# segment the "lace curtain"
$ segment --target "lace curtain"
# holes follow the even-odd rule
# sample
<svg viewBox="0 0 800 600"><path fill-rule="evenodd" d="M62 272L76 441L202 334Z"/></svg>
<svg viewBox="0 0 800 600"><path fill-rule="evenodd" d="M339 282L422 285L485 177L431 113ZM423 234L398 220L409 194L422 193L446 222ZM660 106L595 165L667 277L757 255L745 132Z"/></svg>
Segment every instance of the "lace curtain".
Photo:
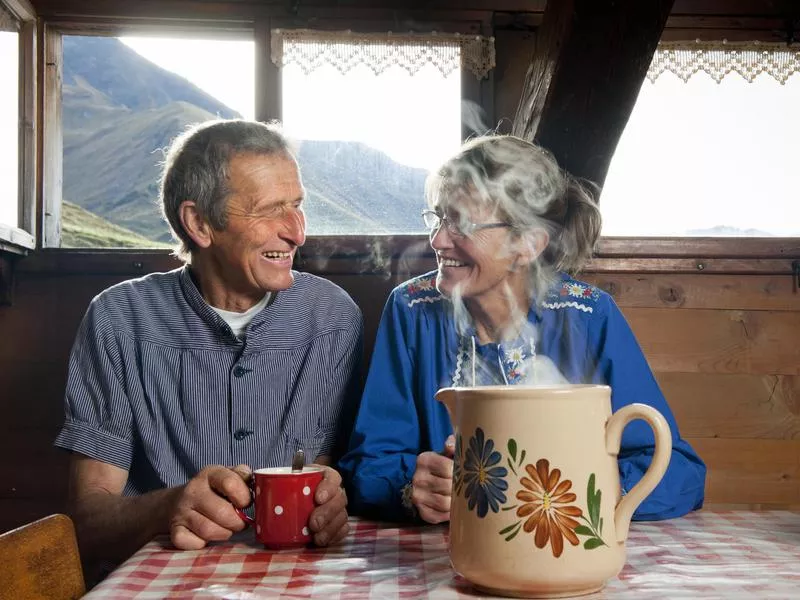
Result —
<svg viewBox="0 0 800 600"><path fill-rule="evenodd" d="M0 31L15 32L19 31L19 22L0 2Z"/></svg>
<svg viewBox="0 0 800 600"><path fill-rule="evenodd" d="M291 64L297 64L306 74L325 64L334 66L343 74L359 64L364 64L377 75L394 65L399 65L412 75L428 64L432 64L445 76L460 68L470 71L479 79L485 78L495 64L494 37L445 33L407 34L390 33L367 34L348 31L326 32L328 31L275 29L272 33L271 52L272 63L280 67Z"/></svg>
<svg viewBox="0 0 800 600"><path fill-rule="evenodd" d="M737 73L750 83L759 75L765 72L783 85L793 74L800 72L800 46L788 47L784 44L775 44L759 42L736 43L728 42L678 42L660 43L646 76L652 83L665 71L672 72L685 82L696 73L705 72L718 83L730 73Z"/></svg>

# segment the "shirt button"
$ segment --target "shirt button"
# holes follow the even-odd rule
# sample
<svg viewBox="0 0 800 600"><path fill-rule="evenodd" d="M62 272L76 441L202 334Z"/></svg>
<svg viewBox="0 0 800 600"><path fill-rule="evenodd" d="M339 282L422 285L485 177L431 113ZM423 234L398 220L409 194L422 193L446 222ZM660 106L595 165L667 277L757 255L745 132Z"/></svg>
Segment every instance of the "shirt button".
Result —
<svg viewBox="0 0 800 600"><path fill-rule="evenodd" d="M237 441L241 441L247 437L253 434L253 432L249 430L244 429L240 429L235 432L233 436Z"/></svg>
<svg viewBox="0 0 800 600"><path fill-rule="evenodd" d="M241 366L236 366L233 371L233 375L238 378L243 376L248 370L244 368Z"/></svg>

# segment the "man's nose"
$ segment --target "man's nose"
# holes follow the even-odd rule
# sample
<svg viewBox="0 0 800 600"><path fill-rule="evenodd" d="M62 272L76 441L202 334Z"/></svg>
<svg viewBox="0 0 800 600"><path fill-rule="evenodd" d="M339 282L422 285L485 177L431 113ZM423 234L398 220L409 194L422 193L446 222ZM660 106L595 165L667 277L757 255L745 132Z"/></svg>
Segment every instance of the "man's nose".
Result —
<svg viewBox="0 0 800 600"><path fill-rule="evenodd" d="M283 237L297 246L302 246L305 241L305 229L306 231L305 215L302 210L292 210L284 219L284 227L282 232Z"/></svg>

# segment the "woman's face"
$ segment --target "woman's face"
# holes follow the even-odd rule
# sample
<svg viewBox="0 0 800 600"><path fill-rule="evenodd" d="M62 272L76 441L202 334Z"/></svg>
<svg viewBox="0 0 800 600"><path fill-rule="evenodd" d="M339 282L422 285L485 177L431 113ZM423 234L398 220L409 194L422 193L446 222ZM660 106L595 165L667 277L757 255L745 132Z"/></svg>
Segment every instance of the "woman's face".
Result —
<svg viewBox="0 0 800 600"><path fill-rule="evenodd" d="M520 285L525 285L529 253L524 251L522 239L509 225L481 229L481 225L504 223L504 219L486 207L472 206L464 202L457 204L451 203L444 207L438 205L433 207L437 214L444 216L444 224L431 231L431 246L435 250L438 264L437 289L446 297L453 297L456 293L465 299L476 299L494 294L507 294L509 289L516 294Z"/></svg>

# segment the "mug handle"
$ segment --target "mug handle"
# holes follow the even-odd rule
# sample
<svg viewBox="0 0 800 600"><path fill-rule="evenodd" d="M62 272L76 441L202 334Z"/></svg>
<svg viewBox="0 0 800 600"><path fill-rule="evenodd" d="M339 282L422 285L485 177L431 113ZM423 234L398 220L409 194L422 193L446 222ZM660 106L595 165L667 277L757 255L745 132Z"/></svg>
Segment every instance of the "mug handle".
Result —
<svg viewBox="0 0 800 600"><path fill-rule="evenodd" d="M256 521L248 515L241 509L234 505L234 509L238 516L244 521L246 525L255 526ZM255 493L254 486L255 476L252 476L250 480L247 483L251 496L251 502L248 506L254 505L255 499Z"/></svg>
<svg viewBox="0 0 800 600"><path fill-rule="evenodd" d="M606 427L606 451L616 457L619 453L623 428L632 420L641 419L647 422L652 429L655 437L655 451L650 465L640 481L623 497L616 507L614 517L617 542L624 542L627 538L631 519L635 510L653 490L663 477L669 464L672 450L672 438L669 426L664 417L653 407L640 403L634 403L619 409L608 419Z"/></svg>

